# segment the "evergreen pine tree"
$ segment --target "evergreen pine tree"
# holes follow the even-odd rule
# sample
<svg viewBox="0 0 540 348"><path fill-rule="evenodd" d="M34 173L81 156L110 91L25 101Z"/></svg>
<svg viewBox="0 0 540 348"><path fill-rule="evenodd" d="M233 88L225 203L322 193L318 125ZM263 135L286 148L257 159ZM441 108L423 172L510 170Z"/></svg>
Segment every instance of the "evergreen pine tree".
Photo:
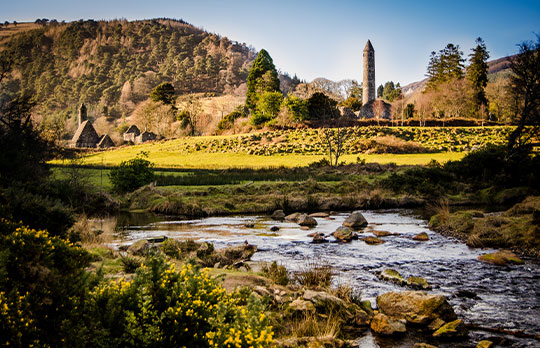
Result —
<svg viewBox="0 0 540 348"><path fill-rule="evenodd" d="M280 91L280 83L276 69L270 56L266 50L261 49L250 70L247 81L246 106L251 110L255 110L257 104L258 96L264 92L271 92Z"/></svg>
<svg viewBox="0 0 540 348"><path fill-rule="evenodd" d="M480 37L476 39L477 46L470 50L473 52L469 55L470 63L467 69L467 77L472 84L475 94L474 99L477 110L478 111L482 105L487 106L487 100L485 92L485 88L487 85L488 79L487 75L488 71L487 59L489 58L489 53L483 40Z"/></svg>

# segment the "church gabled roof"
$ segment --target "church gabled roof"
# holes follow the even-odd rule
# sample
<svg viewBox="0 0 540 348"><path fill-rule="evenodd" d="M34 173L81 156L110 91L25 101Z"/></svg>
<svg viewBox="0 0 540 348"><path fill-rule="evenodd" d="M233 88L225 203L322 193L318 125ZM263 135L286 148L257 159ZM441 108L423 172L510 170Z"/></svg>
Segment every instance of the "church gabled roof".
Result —
<svg viewBox="0 0 540 348"><path fill-rule="evenodd" d="M92 124L90 121L86 120L87 121L82 122L75 133L72 139L73 144L85 147L90 147L86 144L94 143L94 147L99 140L99 137Z"/></svg>
<svg viewBox="0 0 540 348"><path fill-rule="evenodd" d="M112 140L108 134L104 134L106 135L102 135L97 145L98 148L105 148L114 147L115 145L115 144Z"/></svg>
<svg viewBox="0 0 540 348"><path fill-rule="evenodd" d="M136 125L131 125L128 129L124 134L134 133L135 135L139 135L141 133L139 129Z"/></svg>
<svg viewBox="0 0 540 348"><path fill-rule="evenodd" d="M374 49L370 41L371 40L368 40L364 49L364 51L374 51Z"/></svg>

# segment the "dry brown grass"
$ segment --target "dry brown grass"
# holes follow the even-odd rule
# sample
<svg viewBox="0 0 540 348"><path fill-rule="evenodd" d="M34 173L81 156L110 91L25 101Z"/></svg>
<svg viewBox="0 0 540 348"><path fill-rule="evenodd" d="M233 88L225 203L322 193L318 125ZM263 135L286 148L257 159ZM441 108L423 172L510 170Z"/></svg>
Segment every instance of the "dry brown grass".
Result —
<svg viewBox="0 0 540 348"><path fill-rule="evenodd" d="M306 313L298 318L292 320L288 322L283 336L296 337L332 337L334 338L338 336L341 330L341 319L333 314L331 314L325 317L321 317L316 314L310 313Z"/></svg>
<svg viewBox="0 0 540 348"><path fill-rule="evenodd" d="M305 265L298 271L293 274L293 279L299 284L308 288L328 288L331 284L332 279L335 273L332 267L327 263L322 262L318 261L310 261Z"/></svg>

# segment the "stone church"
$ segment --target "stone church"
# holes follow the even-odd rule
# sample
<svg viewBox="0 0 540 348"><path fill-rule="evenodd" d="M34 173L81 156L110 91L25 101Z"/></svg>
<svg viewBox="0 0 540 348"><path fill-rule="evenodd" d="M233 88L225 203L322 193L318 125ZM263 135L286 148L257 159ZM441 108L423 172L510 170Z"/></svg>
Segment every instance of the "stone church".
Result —
<svg viewBox="0 0 540 348"><path fill-rule="evenodd" d="M92 122L87 119L87 107L82 103L79 109L77 121L78 123L78 127L72 139L71 144L72 147L81 148L107 148L114 147L115 145L111 138L107 134L99 136L93 126Z"/></svg>

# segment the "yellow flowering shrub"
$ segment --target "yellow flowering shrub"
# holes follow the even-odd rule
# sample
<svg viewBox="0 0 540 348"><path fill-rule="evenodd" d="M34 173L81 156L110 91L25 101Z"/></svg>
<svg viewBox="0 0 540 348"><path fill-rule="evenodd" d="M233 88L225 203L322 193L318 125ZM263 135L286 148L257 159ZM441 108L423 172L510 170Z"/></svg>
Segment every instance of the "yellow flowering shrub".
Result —
<svg viewBox="0 0 540 348"><path fill-rule="evenodd" d="M128 282L123 280L103 282L90 293L91 310L92 316L101 326L98 330L101 334L92 338L91 346L157 347L267 347L273 344L273 333L264 314L262 305L253 297L244 299L236 293L228 294L209 274L207 270L201 270L192 264L187 264L178 269L171 263L158 256L153 256L146 264L139 268L134 279Z"/></svg>

